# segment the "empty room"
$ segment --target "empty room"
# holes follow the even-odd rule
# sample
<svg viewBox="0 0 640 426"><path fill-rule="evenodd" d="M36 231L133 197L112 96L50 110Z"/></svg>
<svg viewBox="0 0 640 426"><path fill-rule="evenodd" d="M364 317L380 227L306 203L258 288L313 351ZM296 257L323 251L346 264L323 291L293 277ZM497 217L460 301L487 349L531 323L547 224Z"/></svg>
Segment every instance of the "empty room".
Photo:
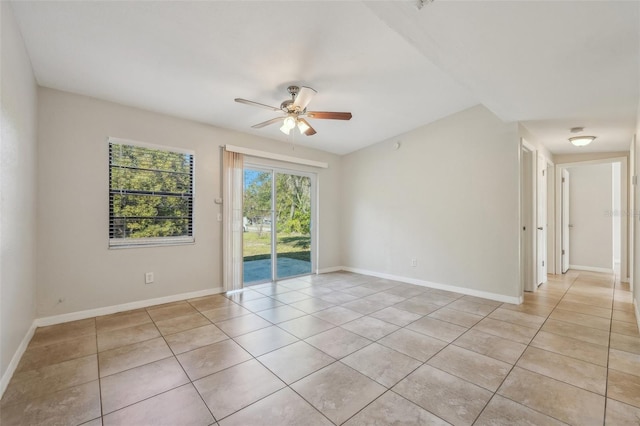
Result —
<svg viewBox="0 0 640 426"><path fill-rule="evenodd" d="M353 1L49 1L1 0L0 5L0 425L244 425L640 425L640 245L640 194L637 187L640 161L640 2L631 1L467 1L433 0Z"/></svg>

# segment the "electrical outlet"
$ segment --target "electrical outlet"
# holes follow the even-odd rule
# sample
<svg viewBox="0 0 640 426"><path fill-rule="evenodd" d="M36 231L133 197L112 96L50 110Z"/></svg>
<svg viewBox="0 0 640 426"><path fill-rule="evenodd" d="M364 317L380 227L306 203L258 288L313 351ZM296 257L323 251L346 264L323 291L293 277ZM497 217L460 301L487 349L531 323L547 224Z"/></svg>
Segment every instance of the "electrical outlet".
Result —
<svg viewBox="0 0 640 426"><path fill-rule="evenodd" d="M148 272L146 273L145 274L145 284L150 284L154 282L154 276L153 272Z"/></svg>
<svg viewBox="0 0 640 426"><path fill-rule="evenodd" d="M417 267L417 257L416 259L415 257L411 259L411 266L413 267Z"/></svg>

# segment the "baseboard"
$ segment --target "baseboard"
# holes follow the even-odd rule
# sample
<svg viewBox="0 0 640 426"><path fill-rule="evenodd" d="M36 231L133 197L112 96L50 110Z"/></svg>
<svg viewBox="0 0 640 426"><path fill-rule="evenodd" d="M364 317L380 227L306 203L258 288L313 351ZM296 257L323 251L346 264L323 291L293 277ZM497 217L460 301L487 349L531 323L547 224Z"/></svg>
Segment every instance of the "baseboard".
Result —
<svg viewBox="0 0 640 426"><path fill-rule="evenodd" d="M32 323L32 324L22 340L19 346L13 356L6 370L0 379L0 399L1 399L23 355L26 350L28 345L32 338L37 327L35 320Z"/></svg>
<svg viewBox="0 0 640 426"><path fill-rule="evenodd" d="M116 313L131 310L162 304L221 293L225 290L221 287L209 289L179 294L157 298L98 308L86 310L64 314L38 318L33 323L38 327L53 325L78 320Z"/></svg>
<svg viewBox="0 0 640 426"><path fill-rule="evenodd" d="M473 289L438 283L406 277L366 270L358 268L346 267L341 268L346 271L397 281L403 282L416 285L459 293L511 304L519 304L523 303L523 296L516 297L487 292Z"/></svg>
<svg viewBox="0 0 640 426"><path fill-rule="evenodd" d="M34 334L37 327L53 325L78 320L136 309L167 303L200 297L216 294L218 294L224 291L222 287L209 289L144 300L117 305L92 309L70 313L39 318L35 319L12 358L5 372L0 379L0 397L1 399L26 349Z"/></svg>
<svg viewBox="0 0 640 426"><path fill-rule="evenodd" d="M320 269L317 270L317 274L321 274L335 272L341 271L346 269L342 266L334 266L336 267L332 267Z"/></svg>
<svg viewBox="0 0 640 426"><path fill-rule="evenodd" d="M585 266L575 265L569 265L569 269L570 269L589 272L612 273L614 272L613 269L602 268L596 267Z"/></svg>

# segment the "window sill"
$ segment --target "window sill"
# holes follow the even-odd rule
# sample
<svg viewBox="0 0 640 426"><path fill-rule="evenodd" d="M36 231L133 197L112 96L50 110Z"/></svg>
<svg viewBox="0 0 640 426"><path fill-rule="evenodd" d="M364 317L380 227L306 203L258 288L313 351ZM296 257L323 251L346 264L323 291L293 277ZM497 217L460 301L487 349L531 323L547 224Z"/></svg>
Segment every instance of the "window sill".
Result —
<svg viewBox="0 0 640 426"><path fill-rule="evenodd" d="M138 248L155 247L169 247L187 245L195 245L195 239L191 238L191 239L178 240L164 241L146 241L142 242L120 241L116 242L110 241L109 244L108 249L117 249L115 250L124 249Z"/></svg>

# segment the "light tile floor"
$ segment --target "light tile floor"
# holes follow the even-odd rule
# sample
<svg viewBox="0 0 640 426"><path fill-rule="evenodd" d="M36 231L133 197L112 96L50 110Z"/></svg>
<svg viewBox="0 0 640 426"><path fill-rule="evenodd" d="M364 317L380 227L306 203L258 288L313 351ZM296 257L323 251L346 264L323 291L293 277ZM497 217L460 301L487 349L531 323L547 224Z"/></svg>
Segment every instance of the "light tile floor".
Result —
<svg viewBox="0 0 640 426"><path fill-rule="evenodd" d="M239 293L200 298L42 328L38 328L0 404L0 424L129 425L326 425L337 424L468 425L511 424L640 425L640 341L628 285L616 283L612 275L569 271L565 276L554 276L535 293L526 293L524 305L513 305L344 272L305 277L253 287Z"/></svg>

